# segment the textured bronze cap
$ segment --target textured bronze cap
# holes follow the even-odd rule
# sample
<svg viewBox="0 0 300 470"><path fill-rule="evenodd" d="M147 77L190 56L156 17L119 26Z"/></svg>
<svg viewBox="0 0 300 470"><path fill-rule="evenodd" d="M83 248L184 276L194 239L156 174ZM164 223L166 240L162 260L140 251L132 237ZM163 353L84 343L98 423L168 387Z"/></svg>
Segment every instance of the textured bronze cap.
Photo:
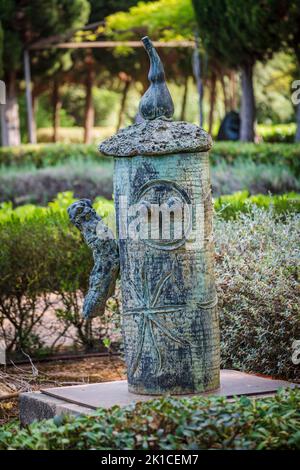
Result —
<svg viewBox="0 0 300 470"><path fill-rule="evenodd" d="M144 121L121 130L117 133L100 144L99 149L102 154L120 157L143 155L161 155L174 153L197 152L201 152L208 151L212 146L212 140L209 134L198 126L182 121L170 121L163 119L156 119L149 121Z"/></svg>
<svg viewBox="0 0 300 470"><path fill-rule="evenodd" d="M172 99L166 84L164 69L160 59L150 39L147 37L141 38L150 60L150 68L148 76L150 85L141 100L139 107L139 114L141 118L141 122L120 130L113 136L104 141L99 145L99 149L102 154L120 157L143 155L159 155L192 152L201 152L208 151L212 145L212 140L209 134L196 125L181 121L176 122L171 120L174 112L174 107Z"/></svg>

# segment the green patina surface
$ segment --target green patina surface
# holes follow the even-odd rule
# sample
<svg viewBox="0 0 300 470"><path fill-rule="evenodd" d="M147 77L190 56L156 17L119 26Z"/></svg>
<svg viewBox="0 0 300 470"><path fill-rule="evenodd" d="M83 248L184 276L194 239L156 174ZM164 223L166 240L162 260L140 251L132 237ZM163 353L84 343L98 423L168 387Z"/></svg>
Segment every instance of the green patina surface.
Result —
<svg viewBox="0 0 300 470"><path fill-rule="evenodd" d="M192 124L172 121L173 103L165 82L163 66L149 38L143 38L144 44L150 58L149 88L141 100L140 112L144 120L120 131L98 147L103 154L115 157L114 188L118 238L118 254L114 244L94 239L95 227L86 202L76 203L70 212L73 223L78 223L94 253L95 264L86 303L88 312L96 312L109 295L119 264L121 279L122 301L122 321L129 389L137 393L152 394L172 393L177 394L196 393L219 388L219 331L214 273L214 250L212 238L212 206L208 151L212 145L211 137L202 129Z"/></svg>
<svg viewBox="0 0 300 470"><path fill-rule="evenodd" d="M133 392L154 394L167 393L194 393L214 389L219 386L219 332L213 264L214 252L212 238L212 208L209 171L209 157L207 152L202 153L152 156L123 157L115 159L114 189L119 242L123 313L123 328L129 387ZM163 239L142 238L142 221L140 228L140 238L134 240L130 230L136 226L136 214L124 218L127 207L120 205L125 195L128 207L141 204L163 205L175 199L189 205L192 234L186 237ZM123 227L119 226L122 215ZM148 220L150 226L156 223Z"/></svg>

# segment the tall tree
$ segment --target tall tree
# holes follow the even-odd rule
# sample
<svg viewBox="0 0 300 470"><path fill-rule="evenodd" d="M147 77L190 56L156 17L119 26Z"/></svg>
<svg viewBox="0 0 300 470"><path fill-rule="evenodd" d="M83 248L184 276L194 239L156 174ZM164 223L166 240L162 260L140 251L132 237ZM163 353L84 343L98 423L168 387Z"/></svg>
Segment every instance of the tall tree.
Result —
<svg viewBox="0 0 300 470"><path fill-rule="evenodd" d="M171 50L165 49L160 50L168 78L185 88L182 104L183 110L180 115L181 119L184 114L188 77L193 75L195 80L199 96L199 120L201 126L203 119L202 103L204 84L210 83L210 104L212 108L209 119L211 128L213 123L214 107L216 92L216 79L222 76L223 69L218 59L218 55L208 57L203 49L202 38L198 38L195 14L191 0L159 0L145 4L143 1L134 7L130 8L129 12L119 12L106 18L106 34L111 33L117 39L138 38L148 33L154 40L190 40L195 41L196 46L192 55L185 49L176 48ZM191 58L193 63L191 67Z"/></svg>
<svg viewBox="0 0 300 470"><path fill-rule="evenodd" d="M240 140L245 141L254 141L255 104L253 81L253 69L256 61L270 58L272 54L280 48L282 43L282 24L286 14L288 2L287 0L239 0L193 0L194 7L199 27L200 36L209 55L216 57L222 62L230 67L240 69L241 73L242 94L241 101L241 121Z"/></svg>
<svg viewBox="0 0 300 470"><path fill-rule="evenodd" d="M58 34L64 34L69 30L81 27L87 20L90 9L88 0L2 0L0 4L0 20L3 30L3 78L6 84L7 92L6 104L3 108L1 123L2 135L2 145L18 145L20 141L18 98L18 81L22 74L22 51L37 40ZM57 60L57 52L49 50L37 57L36 62L43 62L45 67L39 67L44 76L52 68Z"/></svg>
<svg viewBox="0 0 300 470"><path fill-rule="evenodd" d="M289 0L289 6L288 13L285 20L283 40L293 49L296 57L297 63L297 70L298 80L300 77L300 4L299 0ZM296 105L296 111L297 129L295 139L296 142L300 142L300 101ZM300 97L299 86L296 94L298 99L297 100L298 102Z"/></svg>
<svg viewBox="0 0 300 470"><path fill-rule="evenodd" d="M196 25L193 8L190 0L159 0L152 2L140 2L135 6L131 7L128 12L120 11L107 17L106 20L106 34L118 40L138 39L142 36L149 34L153 40L194 40L194 36ZM161 49L159 53L163 61L167 77L174 82L183 86L184 90L182 102L182 108L179 114L181 118L184 117L187 98L188 82L188 78L192 75L193 71L191 62L192 56L186 49L178 47L170 49ZM147 89L149 85L145 71L148 66L148 60L144 52L139 50L131 51L130 55L127 47L125 51L131 63L131 67L128 72L133 80L141 82L143 86L143 92Z"/></svg>
<svg viewBox="0 0 300 470"><path fill-rule="evenodd" d="M73 78L75 82L84 84L86 92L86 97L84 121L84 139L85 143L90 143L92 136L92 129L94 125L94 118L95 114L93 96L93 86L97 85L100 86L109 82L108 77L108 72L118 76L120 71L115 65L115 61L111 50L109 51L102 49L101 50L92 48L87 51L77 51L73 54L74 62L74 74ZM85 41L96 41L98 37L103 38L103 26L100 22L104 23L105 17L120 10L126 11L132 6L137 4L138 0L89 0L91 9L88 22L92 28L77 32L77 39ZM127 83L122 98L120 113L122 115L128 89Z"/></svg>

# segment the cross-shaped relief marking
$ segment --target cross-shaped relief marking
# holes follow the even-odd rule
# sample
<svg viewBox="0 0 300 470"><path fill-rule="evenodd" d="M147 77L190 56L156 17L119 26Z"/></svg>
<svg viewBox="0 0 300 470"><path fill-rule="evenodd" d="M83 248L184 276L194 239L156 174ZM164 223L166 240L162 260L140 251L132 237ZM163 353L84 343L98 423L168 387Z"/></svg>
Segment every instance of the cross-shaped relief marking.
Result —
<svg viewBox="0 0 300 470"><path fill-rule="evenodd" d="M158 305L159 298L167 282L170 278L172 273L168 272L160 278L152 295L150 294L149 285L147 278L142 276L143 280L144 295L143 298L135 285L130 281L131 290L134 294L139 305L138 307L129 309L124 312L124 316L130 316L138 314L140 316L138 328L138 342L136 354L131 369L131 373L134 374L139 364L145 340L145 335L148 329L150 334L157 358L155 369L155 372L160 372L162 367L162 359L161 354L154 330L157 329L171 340L184 346L189 346L190 344L186 339L180 338L177 334L170 330L162 320L158 318L161 315L172 314L180 312L184 307L184 305Z"/></svg>

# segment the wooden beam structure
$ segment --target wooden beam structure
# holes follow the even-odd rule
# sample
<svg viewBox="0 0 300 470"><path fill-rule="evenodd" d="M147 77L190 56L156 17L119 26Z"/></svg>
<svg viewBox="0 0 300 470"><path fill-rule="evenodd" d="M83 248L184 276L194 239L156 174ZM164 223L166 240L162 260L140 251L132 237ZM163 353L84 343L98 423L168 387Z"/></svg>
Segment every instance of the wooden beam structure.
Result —
<svg viewBox="0 0 300 470"><path fill-rule="evenodd" d="M86 41L84 42L69 42L51 43L47 43L43 42L42 44L37 43L30 46L30 50L38 50L51 48L64 49L96 48L113 48L122 46L126 47L139 48L144 46L140 41ZM186 48L194 48L195 46L194 41L177 41L153 41L153 45L157 48L175 48L179 47Z"/></svg>

